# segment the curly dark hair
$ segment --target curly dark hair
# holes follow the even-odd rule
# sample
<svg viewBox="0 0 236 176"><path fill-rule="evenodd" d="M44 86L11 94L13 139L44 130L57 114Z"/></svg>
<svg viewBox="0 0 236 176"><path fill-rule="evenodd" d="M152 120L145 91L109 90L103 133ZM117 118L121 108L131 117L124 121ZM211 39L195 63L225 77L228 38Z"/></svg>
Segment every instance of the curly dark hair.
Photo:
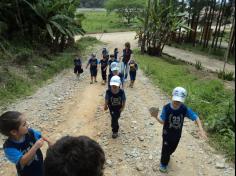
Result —
<svg viewBox="0 0 236 176"><path fill-rule="evenodd" d="M13 130L18 130L21 123L20 121L20 117L22 114L22 113L15 111L8 111L6 112L0 116L0 133L1 133L6 136L11 136L10 132Z"/></svg>
<svg viewBox="0 0 236 176"><path fill-rule="evenodd" d="M44 168L45 176L103 176L103 171L105 160L105 155L103 150L98 143L88 137L84 136L76 137L69 136L65 136L60 139L52 146L47 150L46 157L44 163Z"/></svg>

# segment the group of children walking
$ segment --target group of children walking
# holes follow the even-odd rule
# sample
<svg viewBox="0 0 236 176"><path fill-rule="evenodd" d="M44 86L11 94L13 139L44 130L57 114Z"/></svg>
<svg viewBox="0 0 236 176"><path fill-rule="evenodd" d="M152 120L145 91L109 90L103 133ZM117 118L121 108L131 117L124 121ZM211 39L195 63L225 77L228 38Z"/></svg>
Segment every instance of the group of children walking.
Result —
<svg viewBox="0 0 236 176"><path fill-rule="evenodd" d="M8 111L0 116L0 133L8 137L4 144L4 151L7 158L16 165L17 172L19 176L69 176L73 175L88 176L102 176L105 160L105 154L99 144L87 137L72 137L68 136L62 138L53 144L39 132L33 129L29 128L25 115L19 112L13 111ZM97 82L97 76L98 64L101 64L101 73L103 81L102 85L109 84L105 96L104 111L109 109L111 117L112 138L116 139L119 135L119 119L125 108L126 100L126 96L123 84L127 77L128 70L131 80L130 87L133 87L138 67L137 63L132 58L132 51L129 43L126 43L123 52L122 62L118 62L118 49L116 48L113 54L109 55L105 47L102 52L102 59L99 61L93 53L86 66L86 68L90 65L91 83ZM156 118L163 126L163 132L162 137L163 139L160 166L160 172L167 172L167 168L171 155L176 149L180 140L185 116L194 121L195 121L200 130L200 135L206 138L201 122L197 114L185 105L184 102L187 96L187 91L181 87L176 87L172 93L172 101L164 106L160 117L158 117L158 112L150 112L152 116ZM74 60L74 72L79 76L83 71L81 58L79 57ZM48 143L49 148L46 155L45 161L43 164L43 156L40 149L44 144L44 142ZM107 71L109 73L107 78Z"/></svg>

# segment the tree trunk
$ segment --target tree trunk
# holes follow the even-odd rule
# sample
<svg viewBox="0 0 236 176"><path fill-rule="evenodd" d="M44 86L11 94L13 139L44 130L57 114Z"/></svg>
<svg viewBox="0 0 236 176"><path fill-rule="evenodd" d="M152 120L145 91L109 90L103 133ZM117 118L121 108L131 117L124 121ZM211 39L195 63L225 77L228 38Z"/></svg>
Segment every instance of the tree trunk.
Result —
<svg viewBox="0 0 236 176"><path fill-rule="evenodd" d="M225 72L226 62L227 64L230 53L231 45L234 38L235 28L235 18L233 15L232 25L231 30L230 41L229 41L227 50L225 54L225 59L223 68L223 72ZM234 12L233 13L234 15Z"/></svg>
<svg viewBox="0 0 236 176"><path fill-rule="evenodd" d="M141 50L141 54L144 54L145 50L146 39L146 35L148 26L149 18L149 14L150 8L151 0L148 0L148 5L145 19L144 34L142 39Z"/></svg>
<svg viewBox="0 0 236 176"><path fill-rule="evenodd" d="M212 42L211 48L214 48L214 46L217 34L219 22L220 20L220 15L222 10L223 2L222 0L220 7L219 13L218 13L216 25L214 33L214 36Z"/></svg>
<svg viewBox="0 0 236 176"><path fill-rule="evenodd" d="M206 9L205 12L204 16L204 20L202 30L200 42L200 45L202 45L204 36L205 34L204 35L205 28L206 18L207 20L208 9Z"/></svg>
<svg viewBox="0 0 236 176"><path fill-rule="evenodd" d="M219 26L218 30L216 34L217 35L216 40L214 47L215 52L217 47L217 46L220 34L221 30L222 22L225 10L226 0L221 1L223 2L223 7L221 16L219 24Z"/></svg>
<svg viewBox="0 0 236 176"><path fill-rule="evenodd" d="M193 46L195 46L196 42L197 33L197 29L200 16L200 11L197 17L194 30L193 37Z"/></svg>
<svg viewBox="0 0 236 176"><path fill-rule="evenodd" d="M20 0L16 0L17 15L17 19L19 20L17 20L19 24L18 24L20 28L22 37L24 36L24 32L23 23L20 10L19 1Z"/></svg>
<svg viewBox="0 0 236 176"><path fill-rule="evenodd" d="M218 47L220 50L222 42L224 35L226 27L226 25L225 23L223 31L221 35L220 43Z"/></svg>
<svg viewBox="0 0 236 176"><path fill-rule="evenodd" d="M211 37L212 33L211 35L211 27L213 22L215 9L216 5L216 0L212 0L212 4L213 4L211 7L211 14L210 12L211 16L208 17L210 17L209 26L208 34L206 35L208 35L208 39L207 39L205 47L207 48L209 43L209 41Z"/></svg>

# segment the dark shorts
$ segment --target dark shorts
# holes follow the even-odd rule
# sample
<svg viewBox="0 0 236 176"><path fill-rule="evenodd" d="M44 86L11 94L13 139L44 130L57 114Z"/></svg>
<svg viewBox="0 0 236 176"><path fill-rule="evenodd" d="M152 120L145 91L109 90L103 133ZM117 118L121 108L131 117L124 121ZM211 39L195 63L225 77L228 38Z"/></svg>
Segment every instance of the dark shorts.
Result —
<svg viewBox="0 0 236 176"><path fill-rule="evenodd" d="M97 67L96 69L92 68L91 67L90 72L92 77L96 77L97 75Z"/></svg>
<svg viewBox="0 0 236 176"><path fill-rule="evenodd" d="M83 73L83 68L82 70L81 66L75 66L74 69L74 73L76 74L79 73L77 74Z"/></svg>

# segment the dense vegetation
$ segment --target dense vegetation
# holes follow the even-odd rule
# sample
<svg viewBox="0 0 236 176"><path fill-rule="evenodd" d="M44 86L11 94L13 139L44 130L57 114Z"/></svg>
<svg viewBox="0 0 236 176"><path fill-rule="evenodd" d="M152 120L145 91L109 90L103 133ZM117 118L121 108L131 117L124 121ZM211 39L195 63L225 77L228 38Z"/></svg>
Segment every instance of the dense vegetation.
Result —
<svg viewBox="0 0 236 176"><path fill-rule="evenodd" d="M64 51L62 50L74 42L74 35L80 34L84 34L84 31L81 26L81 22L83 18L83 16L75 14L75 10L79 5L79 0L24 0L17 0L15 1L8 0L0 2L0 35L1 39L0 50L6 54L7 41L22 41L30 43L30 45L35 45L36 48L38 43L42 44L41 45L49 47L52 52Z"/></svg>

